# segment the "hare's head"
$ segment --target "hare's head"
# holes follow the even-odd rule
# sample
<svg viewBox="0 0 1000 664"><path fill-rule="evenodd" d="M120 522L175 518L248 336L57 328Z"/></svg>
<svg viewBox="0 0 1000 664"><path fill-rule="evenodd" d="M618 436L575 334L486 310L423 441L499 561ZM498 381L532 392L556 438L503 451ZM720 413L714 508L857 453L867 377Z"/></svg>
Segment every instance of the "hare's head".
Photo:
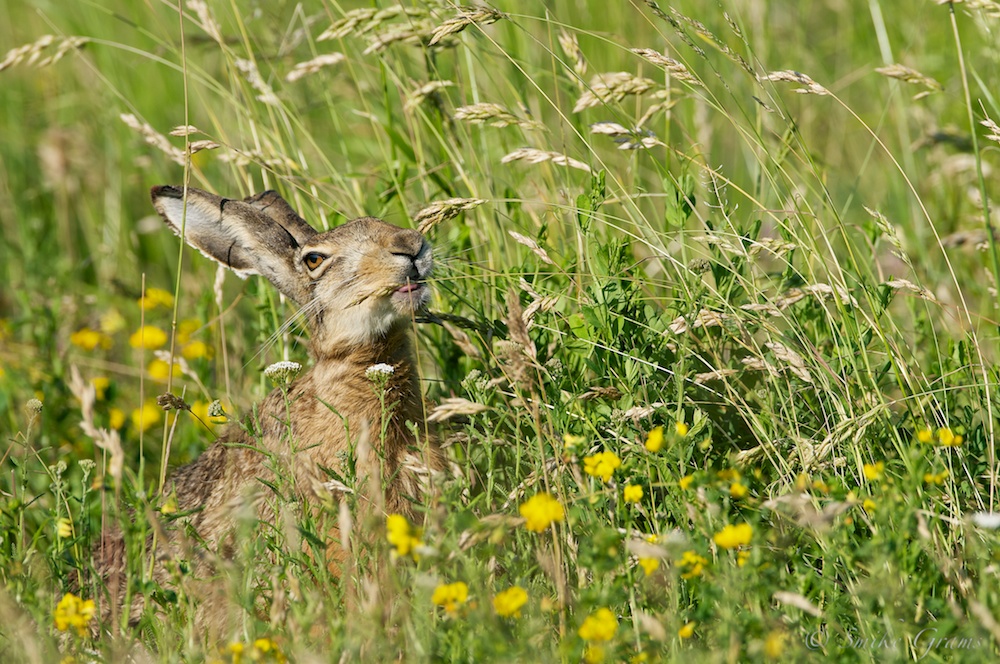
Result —
<svg viewBox="0 0 1000 664"><path fill-rule="evenodd" d="M395 330L405 327L417 311L425 306L431 293L424 281L432 270L431 247L418 231L400 228L371 217L360 218L321 234L311 227L275 192L269 191L241 201L224 198L188 187L186 205L182 188L162 185L151 190L152 202L171 229L198 250L244 277L255 273L263 276L273 283L279 291L300 305L309 322L315 350L321 354L352 346L377 343Z"/></svg>

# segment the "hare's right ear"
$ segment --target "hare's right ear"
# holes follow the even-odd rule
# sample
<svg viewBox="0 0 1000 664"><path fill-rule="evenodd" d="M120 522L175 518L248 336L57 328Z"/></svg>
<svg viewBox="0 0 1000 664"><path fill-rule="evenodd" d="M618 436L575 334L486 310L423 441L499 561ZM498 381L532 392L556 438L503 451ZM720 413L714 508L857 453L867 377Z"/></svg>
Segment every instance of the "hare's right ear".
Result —
<svg viewBox="0 0 1000 664"><path fill-rule="evenodd" d="M285 295L300 304L305 304L309 297L308 278L297 268L298 248L316 233L277 193L269 191L244 201L228 199L194 188L187 188L186 221L183 187L157 186L150 191L153 205L174 233L180 235L183 226L185 241L208 257L231 269L242 278L255 274L263 275Z"/></svg>

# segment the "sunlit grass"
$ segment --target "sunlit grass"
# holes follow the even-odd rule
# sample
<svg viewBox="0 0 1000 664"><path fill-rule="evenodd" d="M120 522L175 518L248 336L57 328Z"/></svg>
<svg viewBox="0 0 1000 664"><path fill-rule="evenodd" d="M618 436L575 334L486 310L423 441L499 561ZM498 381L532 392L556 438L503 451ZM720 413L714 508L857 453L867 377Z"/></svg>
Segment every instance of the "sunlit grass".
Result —
<svg viewBox="0 0 1000 664"><path fill-rule="evenodd" d="M356 5L184 3L121 3L113 9L87 4L10 3L0 8L0 42L14 49L0 75L0 190L6 198L0 231L0 419L9 442L0 476L0 616L16 631L9 650L17 661L111 659L142 649L165 661L463 660L548 661L739 661L900 658L989 660L998 647L996 574L997 272L987 199L996 196L998 13L996 3L823 5L727 1L718 6L499 3L489 11L432 3ZM234 198L274 187L320 229L369 213L427 233L438 261L432 311L418 327L418 351L434 434L444 442L456 473L440 480L420 524L399 515L362 516L348 475L318 516L288 503L284 525L236 522L239 545L217 580L239 618L239 632L212 639L196 626L195 582L181 565L170 588L149 581L148 536L164 525L182 527L184 516L159 489L165 469L195 459L227 419L239 421L272 386L262 370L277 361L308 362L295 310L265 283L222 277L201 256L180 248L149 206L148 187L184 181ZM137 627L121 616L94 638L92 548L115 521L128 535L130 591L148 599ZM324 541L349 535L352 554L343 565L327 563ZM163 412L155 398L168 389L192 408Z"/></svg>

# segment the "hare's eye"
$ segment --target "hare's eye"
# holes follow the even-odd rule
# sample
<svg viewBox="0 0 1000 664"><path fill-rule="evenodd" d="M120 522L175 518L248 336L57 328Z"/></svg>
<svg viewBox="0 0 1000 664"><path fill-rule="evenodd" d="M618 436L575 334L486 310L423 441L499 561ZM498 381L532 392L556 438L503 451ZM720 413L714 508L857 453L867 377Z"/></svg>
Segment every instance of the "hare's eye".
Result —
<svg viewBox="0 0 1000 664"><path fill-rule="evenodd" d="M317 252L310 252L304 257L304 261L307 268L311 270L314 270L320 266L327 257Z"/></svg>

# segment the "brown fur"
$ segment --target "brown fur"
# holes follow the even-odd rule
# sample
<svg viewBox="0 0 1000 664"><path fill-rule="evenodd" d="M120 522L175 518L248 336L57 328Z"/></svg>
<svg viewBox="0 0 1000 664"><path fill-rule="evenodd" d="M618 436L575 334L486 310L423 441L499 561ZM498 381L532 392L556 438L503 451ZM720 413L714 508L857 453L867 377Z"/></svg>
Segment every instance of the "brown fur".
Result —
<svg viewBox="0 0 1000 664"><path fill-rule="evenodd" d="M341 497L330 489L320 466L340 470L349 450L357 448L359 476L367 469L368 492L359 491L359 500L375 512L403 514L413 518L424 496L427 476L444 468L444 458L436 442L422 436L418 444L405 423L424 424L424 412L411 340L410 321L427 300L426 285L410 292L408 284L421 284L431 269L430 247L416 231L401 229L372 218L362 218L325 233L316 233L273 191L239 202L188 188L186 205L180 188L157 187L152 190L154 206L178 235L183 224L185 241L241 275L262 274L302 307L310 330L314 366L283 390L272 390L242 427L232 426L194 462L172 473L163 494L176 496L178 510L198 535L193 539L181 536L181 527L158 533L153 577L162 585L170 585L171 562L180 556L193 562L193 577L211 577L218 564L232 556L237 521L247 514L282 527L274 512L274 493L258 479L275 482L275 466L292 480L292 492L309 507ZM101 610L106 619L120 613L125 597L125 548L121 533L105 532L98 550L98 570L107 587L110 601ZM199 593L199 622L215 633L226 628L219 590L208 583ZM383 429L383 410L365 369L382 362L395 368L386 386L386 403L394 405ZM334 559L342 558L336 531L327 535ZM141 597L132 603L131 620L136 619L142 610ZM318 267L309 268L318 255L325 257Z"/></svg>

